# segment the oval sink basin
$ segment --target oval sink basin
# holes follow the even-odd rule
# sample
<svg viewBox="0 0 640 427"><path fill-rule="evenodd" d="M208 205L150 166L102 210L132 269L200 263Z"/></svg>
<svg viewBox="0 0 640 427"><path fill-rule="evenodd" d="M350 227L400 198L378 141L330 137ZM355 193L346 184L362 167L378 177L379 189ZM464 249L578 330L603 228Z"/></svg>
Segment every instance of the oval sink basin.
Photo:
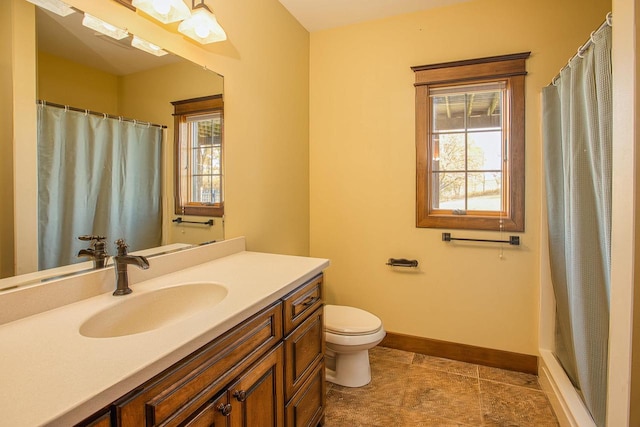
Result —
<svg viewBox="0 0 640 427"><path fill-rule="evenodd" d="M80 334L86 337L97 338L104 338L124 336L150 331L177 322L202 310L210 308L221 302L226 296L228 292L227 288L221 285L212 283L190 283L156 290L146 293L116 298L123 298L122 302L96 313L82 324L79 330Z"/></svg>

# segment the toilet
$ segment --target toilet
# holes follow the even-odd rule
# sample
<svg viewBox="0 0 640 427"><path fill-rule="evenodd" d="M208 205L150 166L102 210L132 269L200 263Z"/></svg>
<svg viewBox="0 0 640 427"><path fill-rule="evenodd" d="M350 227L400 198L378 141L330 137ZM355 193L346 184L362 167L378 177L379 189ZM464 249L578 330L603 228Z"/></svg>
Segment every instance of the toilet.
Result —
<svg viewBox="0 0 640 427"><path fill-rule="evenodd" d="M368 384L371 380L371 372L368 354L368 350L380 343L386 334L380 319L374 315L364 310L348 306L324 305L324 313L326 352L326 381L348 387L361 387Z"/></svg>

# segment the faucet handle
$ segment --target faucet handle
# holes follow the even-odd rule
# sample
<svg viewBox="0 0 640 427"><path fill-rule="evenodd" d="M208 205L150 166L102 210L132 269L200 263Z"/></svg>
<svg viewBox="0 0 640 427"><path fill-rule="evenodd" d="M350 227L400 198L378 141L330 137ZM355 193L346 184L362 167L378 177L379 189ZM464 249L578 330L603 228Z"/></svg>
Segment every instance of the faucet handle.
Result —
<svg viewBox="0 0 640 427"><path fill-rule="evenodd" d="M92 258L94 263L94 269L97 269L105 267L109 254L107 253L105 239L107 237L95 235L83 235L78 237L79 240L86 241L90 241L91 243L88 249L81 249L78 254L78 257L82 257L86 256Z"/></svg>
<svg viewBox="0 0 640 427"><path fill-rule="evenodd" d="M118 255L121 256L127 255L127 250L128 246L123 238L119 238L121 239L117 239L114 243L116 244L117 248Z"/></svg>

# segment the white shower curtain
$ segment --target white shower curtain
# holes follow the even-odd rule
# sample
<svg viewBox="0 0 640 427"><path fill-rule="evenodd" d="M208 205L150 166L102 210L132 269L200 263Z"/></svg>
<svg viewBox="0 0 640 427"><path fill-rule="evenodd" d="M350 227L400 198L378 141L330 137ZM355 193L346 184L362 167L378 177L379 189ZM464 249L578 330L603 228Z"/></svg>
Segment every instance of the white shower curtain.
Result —
<svg viewBox="0 0 640 427"><path fill-rule="evenodd" d="M100 116L40 104L38 110L38 203L39 269L45 269L87 260L77 258L78 251L89 244L78 240L77 236L90 234L106 236L110 254L114 256L113 241L124 237L132 250L158 246L161 242L161 154L162 128Z"/></svg>
<svg viewBox="0 0 640 427"><path fill-rule="evenodd" d="M572 382L580 392L597 426L604 426L606 417L607 363L610 281L611 197L612 102L611 26L605 25L592 35L590 45L563 70L553 84L543 89L543 132L548 221L549 249L552 281L556 300L556 354Z"/></svg>

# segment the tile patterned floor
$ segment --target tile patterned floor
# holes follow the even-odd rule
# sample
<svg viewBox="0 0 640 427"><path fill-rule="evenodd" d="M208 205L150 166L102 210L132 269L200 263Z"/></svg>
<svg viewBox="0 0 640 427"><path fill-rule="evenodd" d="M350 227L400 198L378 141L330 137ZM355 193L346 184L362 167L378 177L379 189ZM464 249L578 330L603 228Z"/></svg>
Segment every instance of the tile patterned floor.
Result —
<svg viewBox="0 0 640 427"><path fill-rule="evenodd" d="M480 427L558 427L558 422L544 392L540 388L536 376L412 353L378 346L370 351L372 382L363 388L349 388L327 383L327 400L325 418L325 427Z"/></svg>

